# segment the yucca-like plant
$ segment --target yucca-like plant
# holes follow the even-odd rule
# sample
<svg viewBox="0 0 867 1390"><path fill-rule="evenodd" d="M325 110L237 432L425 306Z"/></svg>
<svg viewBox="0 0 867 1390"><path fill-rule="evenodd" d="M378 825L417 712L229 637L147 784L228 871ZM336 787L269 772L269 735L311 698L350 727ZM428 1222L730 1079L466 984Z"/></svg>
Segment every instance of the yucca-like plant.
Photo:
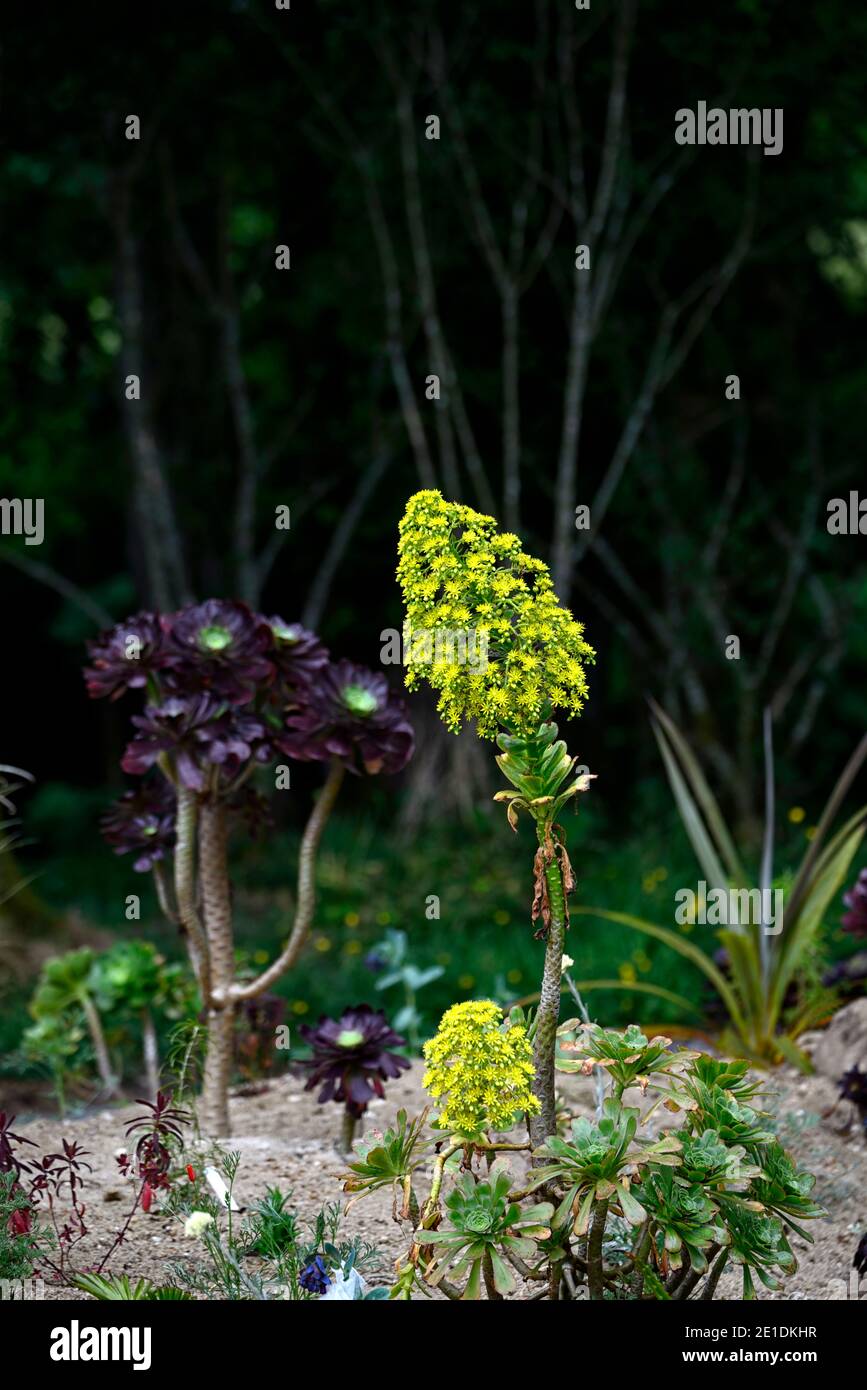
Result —
<svg viewBox="0 0 867 1390"><path fill-rule="evenodd" d="M867 806L863 806L834 831L834 825L846 795L867 756L867 734L846 763L830 795L810 844L784 898L782 924L754 921L729 924L715 933L728 958L727 970L708 952L675 930L626 913L594 907L578 907L574 911L613 921L664 943L697 966L719 994L729 1021L722 1040L725 1048L764 1065L785 1059L802 1068L809 1065L796 1039L828 1011L828 998L808 998L787 1015L787 999L828 910L842 889L867 827ZM770 717L766 712L765 735L767 804L762 861L757 879L750 880L732 834L696 758L675 723L655 702L651 702L653 728L675 801L709 891L749 893L772 891L774 810Z"/></svg>
<svg viewBox="0 0 867 1390"><path fill-rule="evenodd" d="M73 1286L99 1301L193 1301L193 1294L171 1285L155 1285L147 1279L140 1279L134 1283L125 1275L112 1276L87 1273L74 1276L71 1281Z"/></svg>

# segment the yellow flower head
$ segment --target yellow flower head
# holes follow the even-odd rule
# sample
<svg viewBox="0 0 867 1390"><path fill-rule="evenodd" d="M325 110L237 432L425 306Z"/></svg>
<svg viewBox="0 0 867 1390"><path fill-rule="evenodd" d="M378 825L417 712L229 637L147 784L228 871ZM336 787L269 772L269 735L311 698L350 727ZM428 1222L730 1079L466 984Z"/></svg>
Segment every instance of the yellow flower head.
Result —
<svg viewBox="0 0 867 1390"><path fill-rule="evenodd" d="M435 1100L447 1097L439 1112L439 1124L461 1134L475 1134L485 1129L503 1130L511 1128L516 1112L537 1113L540 1103L530 1088L533 1069L531 1046L523 1026L504 1024L501 1009L492 1001L470 1001L452 1006L443 1016L436 1035L423 1046L423 1053L428 1066L422 1083Z"/></svg>
<svg viewBox="0 0 867 1390"><path fill-rule="evenodd" d="M406 607L405 644L408 688L415 689L424 677L439 694L438 710L447 727L457 733L465 719L476 719L479 736L493 739L503 726L520 735L537 729L547 701L575 716L582 708L588 691L584 667L596 654L583 638L583 627L557 600L546 564L523 552L518 536L498 532L496 520L460 504L446 502L438 491L427 489L410 497L400 527L398 577Z"/></svg>

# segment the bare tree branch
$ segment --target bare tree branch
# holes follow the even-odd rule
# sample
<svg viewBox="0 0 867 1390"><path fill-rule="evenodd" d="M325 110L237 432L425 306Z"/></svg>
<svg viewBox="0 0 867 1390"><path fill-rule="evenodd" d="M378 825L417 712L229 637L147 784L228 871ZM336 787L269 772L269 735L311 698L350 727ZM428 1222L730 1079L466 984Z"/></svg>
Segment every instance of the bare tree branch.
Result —
<svg viewBox="0 0 867 1390"><path fill-rule="evenodd" d="M316 573L303 610L302 622L306 627L316 629L321 619L335 574L372 494L391 461L391 456L383 447L375 453L362 473L352 497L342 513L340 521L334 531Z"/></svg>
<svg viewBox="0 0 867 1390"><path fill-rule="evenodd" d="M9 547L1 547L0 552L0 561L7 563L29 577L51 588L89 617L100 630L114 626L114 620L108 611L75 584L50 566L41 561L37 561Z"/></svg>

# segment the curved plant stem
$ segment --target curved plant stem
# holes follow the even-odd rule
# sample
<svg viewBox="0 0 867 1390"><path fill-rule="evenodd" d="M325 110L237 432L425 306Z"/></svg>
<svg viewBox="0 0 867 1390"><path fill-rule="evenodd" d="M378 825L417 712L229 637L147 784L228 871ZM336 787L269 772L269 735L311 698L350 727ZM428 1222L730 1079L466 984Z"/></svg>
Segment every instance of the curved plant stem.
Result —
<svg viewBox="0 0 867 1390"><path fill-rule="evenodd" d="M315 879L316 855L322 834L337 797L344 775L343 765L335 759L331 763L328 775L306 825L299 854L298 883L294 923L287 945L281 954L259 977L243 985L234 985L231 992L234 1000L250 999L270 988L296 961L304 944L312 923L315 904Z"/></svg>
<svg viewBox="0 0 867 1390"><path fill-rule="evenodd" d="M550 921L548 925L542 983L535 1023L533 1091L540 1101L540 1112L530 1118L530 1136L534 1147L540 1146L547 1137L556 1133L555 1105L555 1047L560 1008L562 962L565 942L566 920L565 892L559 859L554 854L544 868L550 911ZM545 827L540 823L538 830L540 846L545 853Z"/></svg>
<svg viewBox="0 0 867 1390"><path fill-rule="evenodd" d="M429 1223L435 1218L438 1208L439 1195L442 1186L445 1164L450 1157L463 1147L459 1144L453 1144L443 1151L435 1158L431 1189L422 1211L422 1225L428 1227Z"/></svg>

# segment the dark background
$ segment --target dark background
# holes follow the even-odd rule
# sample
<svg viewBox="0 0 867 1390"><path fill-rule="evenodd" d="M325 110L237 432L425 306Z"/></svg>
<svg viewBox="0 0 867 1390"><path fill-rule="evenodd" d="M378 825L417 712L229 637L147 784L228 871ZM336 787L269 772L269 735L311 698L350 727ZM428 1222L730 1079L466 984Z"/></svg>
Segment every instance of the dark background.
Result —
<svg viewBox="0 0 867 1390"><path fill-rule="evenodd" d="M117 765L130 711L87 702L79 675L86 637L139 607L228 594L316 627L333 651L378 666L381 629L401 625L394 571L397 524L408 494L429 483L496 516L546 560L598 653L587 709L569 744L598 774L580 847L592 898L625 909L664 854L689 866L647 721L645 695L653 693L683 725L748 847L755 846L762 809L761 713L774 708L781 852L794 857L865 722L865 539L827 534L826 503L863 483L864 324L867 301L867 129L860 58L867 49L867 12L844 3L603 4L579 12L566 0L291 4L215 3L20 7L7 12L2 43L3 256L0 260L0 496L45 497L45 544L0 537L4 662L2 759L32 770L38 785L20 804L46 902L112 926L129 873L99 842L97 814L123 783ZM521 921L522 870L493 870L486 835L510 852L505 824L489 824L491 757L440 732L423 697L412 702L421 751L398 785L350 789L336 833L326 916L371 907L360 927L374 940L383 918L412 930L424 896L448 879L464 947L419 935L420 956L452 955L444 997L454 998L461 959L484 988L504 953L484 936L496 910ZM776 158L748 148L678 148L674 111L697 103L784 108L784 151ZM440 407L424 399L424 380L444 351L455 373ZM250 872L291 883L291 861L257 849ZM292 507L292 530L266 566L275 505ZM570 367L587 344L571 406L581 429L563 446ZM380 850L363 838L373 823L389 856L376 889L363 878ZM279 810L289 840L306 808L295 798ZM575 245L588 241L593 260L586 282L574 270ZM571 524L576 504L591 505L590 541ZM124 400L126 372L142 375L142 401ZM336 962L323 988L354 991ZM740 636L741 661L724 659L725 635ZM291 271L275 270L276 245L291 247ZM123 138L128 114L141 118L141 141ZM442 119L439 142L423 138L428 114ZM725 377L739 375L740 401L725 400ZM633 950L604 938L596 955ZM469 920L479 875L479 933Z"/></svg>

